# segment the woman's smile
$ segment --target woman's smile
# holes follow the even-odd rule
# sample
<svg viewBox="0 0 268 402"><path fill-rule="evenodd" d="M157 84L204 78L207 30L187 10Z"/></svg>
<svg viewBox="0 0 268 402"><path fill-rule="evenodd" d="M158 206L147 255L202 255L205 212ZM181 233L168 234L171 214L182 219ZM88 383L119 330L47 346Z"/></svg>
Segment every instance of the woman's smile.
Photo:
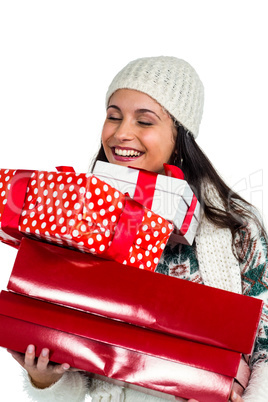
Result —
<svg viewBox="0 0 268 402"><path fill-rule="evenodd" d="M119 147L112 147L112 151L116 160L120 161L130 160L128 159L132 160L136 159L142 155L144 153L135 149Z"/></svg>

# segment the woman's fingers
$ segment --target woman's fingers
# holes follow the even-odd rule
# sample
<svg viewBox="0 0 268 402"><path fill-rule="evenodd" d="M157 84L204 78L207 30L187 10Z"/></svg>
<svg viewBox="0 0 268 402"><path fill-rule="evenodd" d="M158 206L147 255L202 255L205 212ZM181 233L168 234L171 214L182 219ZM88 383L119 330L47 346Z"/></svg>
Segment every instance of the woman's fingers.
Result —
<svg viewBox="0 0 268 402"><path fill-rule="evenodd" d="M42 349L41 353L36 363L35 349L34 345L29 345L26 350L25 354L21 353L8 349L7 348L7 352L11 354L14 359L22 366L26 368L36 368L40 371L46 371L49 365L49 349L46 348ZM66 371L70 369L72 371L81 371L80 369L70 368L70 366L67 362L62 364L56 365L53 367L53 371L58 374L62 374Z"/></svg>
<svg viewBox="0 0 268 402"><path fill-rule="evenodd" d="M231 392L230 401L233 402L243 402L242 396L241 398L234 390Z"/></svg>
<svg viewBox="0 0 268 402"><path fill-rule="evenodd" d="M58 381L66 371L70 369L70 365L66 363L60 364L49 363L49 356L50 352L48 348L42 348L40 355L37 359L36 356L36 351L34 345L28 345L25 354L18 353L14 351L8 350L12 355L19 363L23 367L26 369L32 381L35 386L41 389L46 388L50 386L54 383Z"/></svg>
<svg viewBox="0 0 268 402"><path fill-rule="evenodd" d="M25 354L25 358L24 360L25 364L25 368L29 367L34 367L35 363L35 349L34 345L29 345L26 350Z"/></svg>
<svg viewBox="0 0 268 402"><path fill-rule="evenodd" d="M45 348L43 349L42 349L41 353L38 359L37 360L37 366L36 364L37 369L41 372L45 372L48 368L49 362L49 349ZM56 374L62 374L70 368L70 365L66 363L64 363L60 365L51 366L52 371Z"/></svg>
<svg viewBox="0 0 268 402"><path fill-rule="evenodd" d="M68 370L70 369L70 365L66 363L65 363L61 365L56 365L54 368L54 372L58 374L62 374Z"/></svg>
<svg viewBox="0 0 268 402"><path fill-rule="evenodd" d="M38 356L37 365L37 369L40 371L45 371L47 368L49 361L49 350L47 348L43 348L45 349L42 349L39 358Z"/></svg>

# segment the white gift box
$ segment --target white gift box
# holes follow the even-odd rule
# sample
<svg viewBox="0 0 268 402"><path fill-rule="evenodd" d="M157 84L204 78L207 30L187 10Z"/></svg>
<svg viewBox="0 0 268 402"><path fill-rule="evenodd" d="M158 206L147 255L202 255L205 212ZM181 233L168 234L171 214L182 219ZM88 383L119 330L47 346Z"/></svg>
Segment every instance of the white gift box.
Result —
<svg viewBox="0 0 268 402"><path fill-rule="evenodd" d="M93 171L94 175L120 191L124 193L128 193L130 197L143 204L146 199L146 206L169 221L173 222L175 229L171 236L171 241L190 245L193 243L201 217L201 211L200 204L196 199L195 195L186 181L181 179L158 174L156 177L156 183L154 178L146 181L146 185L139 180L141 172L137 169L130 168L101 161L97 161ZM151 171L146 173L150 175Z"/></svg>

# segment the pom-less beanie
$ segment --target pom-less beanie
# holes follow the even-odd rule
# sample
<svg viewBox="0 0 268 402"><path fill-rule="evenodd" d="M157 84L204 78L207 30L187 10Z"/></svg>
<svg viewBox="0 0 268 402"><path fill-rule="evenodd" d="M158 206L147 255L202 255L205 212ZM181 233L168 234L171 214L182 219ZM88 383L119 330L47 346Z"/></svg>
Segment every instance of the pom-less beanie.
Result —
<svg viewBox="0 0 268 402"><path fill-rule="evenodd" d="M197 137L202 116L204 99L204 90L202 82L193 67L187 62L181 59L174 57L164 56L143 58L132 61L123 68L115 77L109 87L106 96L106 107L110 98L113 93L119 89L133 89L145 93L154 99L170 113L186 130L191 132L195 138Z"/></svg>

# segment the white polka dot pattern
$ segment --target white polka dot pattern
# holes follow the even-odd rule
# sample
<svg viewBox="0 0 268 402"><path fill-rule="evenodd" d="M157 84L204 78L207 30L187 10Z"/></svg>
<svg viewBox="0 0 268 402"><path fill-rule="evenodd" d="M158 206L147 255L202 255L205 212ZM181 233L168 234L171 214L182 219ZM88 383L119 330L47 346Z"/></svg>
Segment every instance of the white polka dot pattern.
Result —
<svg viewBox="0 0 268 402"><path fill-rule="evenodd" d="M0 170L0 226L1 224L1 219L4 208L7 201L7 198L11 183L11 181L16 171L17 170L1 169Z"/></svg>
<svg viewBox="0 0 268 402"><path fill-rule="evenodd" d="M125 200L124 194L90 174L83 174L60 172L35 171L32 175L28 185L23 211L20 217L19 230L28 236L37 238L43 241L52 242L67 247L73 247L85 252L89 252L100 256L107 251L112 242L119 218L123 211ZM145 208L142 224L137 225L136 237L129 251L128 258L123 262L126 264L153 271L156 267L164 248L173 229L173 225L153 212ZM4 209L9 188L15 170L0 170L0 221ZM5 239L5 234L1 231L0 238ZM135 224L134 218L129 224Z"/></svg>
<svg viewBox="0 0 268 402"><path fill-rule="evenodd" d="M6 169L0 169L0 240L8 244L17 246L19 245L19 241L11 237L2 230L1 229L1 224L2 216L7 200L11 184L11 181L13 177L16 172L16 170Z"/></svg>

